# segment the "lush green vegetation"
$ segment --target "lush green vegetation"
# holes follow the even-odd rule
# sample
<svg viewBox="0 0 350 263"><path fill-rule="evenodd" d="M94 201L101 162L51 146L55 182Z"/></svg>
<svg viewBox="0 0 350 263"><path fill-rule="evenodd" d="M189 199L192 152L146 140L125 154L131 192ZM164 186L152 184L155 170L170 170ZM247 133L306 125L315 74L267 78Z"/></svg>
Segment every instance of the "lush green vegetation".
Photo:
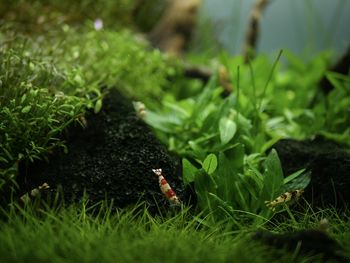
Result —
<svg viewBox="0 0 350 263"><path fill-rule="evenodd" d="M170 65L166 67L166 58L157 51L146 51L145 44L137 42L130 32L96 31L91 24L78 30L64 24L61 29L50 34L45 38L36 35L30 38L17 35L13 36L9 29L4 29L0 50L1 83L0 90L0 116L2 121L0 127L1 148L0 152L1 170L0 187L10 180L13 182L17 162L24 159L30 160L44 158L46 153L58 146L66 147L58 137L65 127L73 121L79 121L87 109L93 108L97 113L102 106L102 96L107 89L102 90L102 86L109 87L116 86L127 95L135 97L140 97L145 93L149 94L150 101L162 95L168 82L167 77L175 73L175 68Z"/></svg>
<svg viewBox="0 0 350 263"><path fill-rule="evenodd" d="M214 76L205 88L196 94L180 100L170 94L163 99L161 108L156 112L148 111L145 120L158 131L159 136L170 149L183 157L184 177L186 183L194 182L196 190L202 209L208 210L214 221L221 220L227 216L232 220L237 214L242 218L241 213L251 213L256 220L256 214L267 220L272 213L263 202L272 199L287 191L305 188L309 181L308 175L299 171L289 177L284 178L278 156L273 150L266 159L266 151L277 141L282 138L292 138L303 139L321 135L345 145L350 141L348 124L349 120L350 92L350 77L325 72L329 55L323 54L306 66L293 55L286 53L287 60L284 67L261 56L246 66L240 58L230 59L223 56L222 61L230 71L235 90L227 97L222 96L224 90L220 82L220 75ZM317 81L326 73L336 88L326 96L322 96L315 101L316 95L322 93L319 89Z"/></svg>
<svg viewBox="0 0 350 263"><path fill-rule="evenodd" d="M143 206L112 213L108 205L89 207L84 204L79 207L71 207L63 209L55 209L49 208L37 210L31 207L19 211L13 207L7 214L7 222L0 221L0 250L3 262L77 262L133 262L137 261L148 262L177 262L181 261L190 262L226 262L230 261L249 262L310 262L325 262L316 256L305 256L301 257L269 248L251 240L251 236L256 229L245 224L241 225L241 230L232 232L230 224L219 224L214 227L207 227L201 224L201 217L194 217L186 208L170 217L152 217ZM279 232L309 228L317 228L322 218L329 218L332 236L336 237L345 248L350 246L349 221L338 218L336 212L329 210L320 212L309 212L303 215L295 215L295 220L288 219L280 224L270 226L275 232Z"/></svg>
<svg viewBox="0 0 350 263"><path fill-rule="evenodd" d="M318 227L320 219L327 218L330 223L330 234L346 247L350 247L349 217L327 210L313 212L310 207L303 216L284 204L273 211L265 204L285 192L305 188L309 182L309 174L303 170L284 176L276 151L268 151L279 139L288 137L301 139L323 136L350 148L350 77L326 71L331 61L331 53L324 53L306 63L287 51L279 54L274 59L261 55L246 65L241 57L232 58L224 53L219 56L216 63L225 66L233 91L227 96L219 70L207 84L182 78L179 62L149 48L147 44L137 39L129 29L134 27L130 19L134 1L121 1L120 7L108 0L101 2L87 0L71 3L67 1L35 1L29 5L26 1L0 1L1 26L0 41L0 193L5 195L10 188L16 190L17 165L19 161L41 159L59 147L70 150L59 135L73 122L83 122L83 117L87 110L101 110L103 95L114 86L130 97L146 104L145 120L172 152L183 158L183 176L186 184L193 183L198 197L199 214L191 214L186 207L179 212L162 217L152 217L143 206L130 210L113 212L104 204L103 208L85 206L56 209L47 207L27 207L23 210L12 205L2 211L0 238L2 259L7 262L28 261L46 262L79 261L171 261L226 262L239 258L240 262L260 262L273 261L278 256L289 263L293 255L271 250L251 242L250 234L260 227L278 232ZM320 92L318 82L325 74L335 87L328 95ZM283 221L272 223L270 219L281 211L287 212L288 218ZM104 29L94 28L94 21L97 17L103 19ZM317 258L297 258L302 262L317 262ZM204 61L203 57L191 57L192 61ZM39 9L43 15L36 17Z"/></svg>

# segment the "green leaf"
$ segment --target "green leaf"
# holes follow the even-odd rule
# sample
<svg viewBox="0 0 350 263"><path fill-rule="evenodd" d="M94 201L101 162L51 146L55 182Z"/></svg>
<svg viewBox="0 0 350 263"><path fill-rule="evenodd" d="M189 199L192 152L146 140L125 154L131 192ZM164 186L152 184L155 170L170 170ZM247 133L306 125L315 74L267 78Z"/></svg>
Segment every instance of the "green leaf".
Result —
<svg viewBox="0 0 350 263"><path fill-rule="evenodd" d="M101 99L97 100L97 101L94 108L94 113L96 113L100 112L100 111L102 107L102 99Z"/></svg>
<svg viewBox="0 0 350 263"><path fill-rule="evenodd" d="M209 192L216 193L217 186L215 182L212 177L205 172L203 168L202 168L200 169L199 169L197 174L196 174L194 182L196 195L197 195L199 205L203 210L208 208L210 211L210 202L208 198L208 194Z"/></svg>
<svg viewBox="0 0 350 263"><path fill-rule="evenodd" d="M235 192L235 201L239 203L241 209L246 210L246 211L250 210L250 208L248 204L247 205L248 197L248 192L241 186L243 186L242 182L243 182L241 179L240 181L236 181L234 182ZM239 178L239 176L236 177Z"/></svg>
<svg viewBox="0 0 350 263"><path fill-rule="evenodd" d="M225 144L229 142L234 136L237 130L237 126L235 122L230 119L226 117L222 117L219 122L220 139L222 144Z"/></svg>
<svg viewBox="0 0 350 263"><path fill-rule="evenodd" d="M197 158L202 160L205 156L205 151L199 144L194 141L189 141L188 143L190 147L193 151L193 152L196 156Z"/></svg>
<svg viewBox="0 0 350 263"><path fill-rule="evenodd" d="M300 189L304 189L307 187L311 180L311 173L309 170L308 172L300 174L300 175L288 183L283 186L283 192L285 192Z"/></svg>
<svg viewBox="0 0 350 263"><path fill-rule="evenodd" d="M21 102L19 103L23 104L26 99L27 95L25 93L21 98Z"/></svg>
<svg viewBox="0 0 350 263"><path fill-rule="evenodd" d="M190 116L189 112L188 112L182 107L178 104L174 103L172 103L164 101L163 103L165 107L169 108L170 109L176 113L176 115L180 116L182 118L186 118L190 117Z"/></svg>
<svg viewBox="0 0 350 263"><path fill-rule="evenodd" d="M216 170L218 162L217 163L217 158L215 154L209 154L205 159L202 166L205 171L210 175L211 174Z"/></svg>
<svg viewBox="0 0 350 263"><path fill-rule="evenodd" d="M276 196L280 194L279 192L283 183L284 178L283 177L283 173L279 157L275 149L272 149L267 158L264 164L265 168L264 177L263 185L264 184L262 192L262 201L267 201L271 200Z"/></svg>
<svg viewBox="0 0 350 263"><path fill-rule="evenodd" d="M196 174L198 171L198 170L195 166L191 164L191 162L184 158L182 161L183 173L183 179L185 184L188 184L194 181Z"/></svg>
<svg viewBox="0 0 350 263"><path fill-rule="evenodd" d="M31 110L31 106L29 105L27 106L26 106L20 111L23 113L27 113Z"/></svg>
<svg viewBox="0 0 350 263"><path fill-rule="evenodd" d="M228 159L229 159L230 165L230 169L234 170L238 172L239 171L243 172L242 170L244 163L245 148L243 144L239 143L237 144L235 144L235 146L229 149L228 149L224 152Z"/></svg>
<svg viewBox="0 0 350 263"><path fill-rule="evenodd" d="M286 184L298 177L302 174L304 173L305 169L300 169L302 170L299 170L290 175L285 178L284 177L283 183Z"/></svg>
<svg viewBox="0 0 350 263"><path fill-rule="evenodd" d="M3 146L1 144L0 146L4 152L7 156L9 160L13 160L14 159L10 152Z"/></svg>
<svg viewBox="0 0 350 263"><path fill-rule="evenodd" d="M221 206L225 211L231 215L235 212L234 211L233 207L216 195L212 193L208 193L208 194L211 198L217 202L217 206Z"/></svg>
<svg viewBox="0 0 350 263"><path fill-rule="evenodd" d="M9 163L7 159L5 158L0 156L0 164L1 162L5 163Z"/></svg>
<svg viewBox="0 0 350 263"><path fill-rule="evenodd" d="M244 146L240 144L236 146L223 152L219 152L218 159L218 168L214 175L213 175L216 182L218 186L218 192L223 200L228 201L229 203L233 202L236 197L235 191L233 187L236 181L239 180L238 175L242 171L244 160L243 161L244 153Z"/></svg>
<svg viewBox="0 0 350 263"><path fill-rule="evenodd" d="M166 133L173 133L176 127L176 125L175 125L169 121L169 118L160 114L158 114L148 110L144 120L145 120L145 122L154 128Z"/></svg>

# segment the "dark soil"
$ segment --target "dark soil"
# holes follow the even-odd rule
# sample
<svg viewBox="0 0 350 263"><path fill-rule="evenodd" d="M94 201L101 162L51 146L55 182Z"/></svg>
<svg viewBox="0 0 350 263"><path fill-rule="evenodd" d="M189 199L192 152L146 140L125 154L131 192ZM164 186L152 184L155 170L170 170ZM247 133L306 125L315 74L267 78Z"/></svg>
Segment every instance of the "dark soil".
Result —
<svg viewBox="0 0 350 263"><path fill-rule="evenodd" d="M150 129L135 113L131 103L116 90L112 89L103 102L102 110L97 114L92 113L86 116L87 125L85 129L77 125L69 129L67 135L69 154L59 152L49 157L49 162L42 161L27 165L21 165L20 185L24 193L46 182L50 185L50 192L55 192L58 186L62 186L65 201L69 203L81 200L85 190L88 196L90 204L103 200L114 200L115 207L125 207L143 200L153 209L163 208L169 206L169 202L165 199L159 188L158 179L151 169L162 168L168 181L182 201L187 201L181 175L178 159L169 155L165 148L156 138Z"/></svg>
<svg viewBox="0 0 350 263"><path fill-rule="evenodd" d="M334 143L320 138L313 140L298 141L287 139L279 141L274 147L278 152L283 168L284 174L288 175L300 169L305 168L311 171L311 181L308 187L306 188L303 197L314 207L330 207L343 208L347 207L350 200L350 153Z"/></svg>

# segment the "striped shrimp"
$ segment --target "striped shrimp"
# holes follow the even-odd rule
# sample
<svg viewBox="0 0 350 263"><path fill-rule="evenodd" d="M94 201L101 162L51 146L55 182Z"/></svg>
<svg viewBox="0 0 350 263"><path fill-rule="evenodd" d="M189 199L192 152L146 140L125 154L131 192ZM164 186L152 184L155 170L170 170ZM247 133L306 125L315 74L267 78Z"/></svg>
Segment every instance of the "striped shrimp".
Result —
<svg viewBox="0 0 350 263"><path fill-rule="evenodd" d="M152 170L158 178L159 182L159 186L161 191L169 202L176 205L180 205L181 203L175 192L166 180L163 173L161 168L157 169L152 169Z"/></svg>
<svg viewBox="0 0 350 263"><path fill-rule="evenodd" d="M266 206L272 210L273 211L275 211L276 207L277 206L284 203L294 200L298 200L303 193L305 191L301 190L292 190L294 191L289 191L284 193L275 199L271 201L265 201Z"/></svg>

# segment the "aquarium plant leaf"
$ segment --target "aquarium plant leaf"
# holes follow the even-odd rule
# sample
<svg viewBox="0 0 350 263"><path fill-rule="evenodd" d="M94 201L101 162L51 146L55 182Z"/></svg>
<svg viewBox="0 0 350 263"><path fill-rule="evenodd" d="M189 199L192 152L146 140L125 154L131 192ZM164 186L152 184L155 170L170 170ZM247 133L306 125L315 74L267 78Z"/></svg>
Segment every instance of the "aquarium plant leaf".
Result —
<svg viewBox="0 0 350 263"><path fill-rule="evenodd" d="M219 122L220 139L222 144L227 144L234 136L237 130L237 126L235 122L229 118L227 117L222 117Z"/></svg>
<svg viewBox="0 0 350 263"><path fill-rule="evenodd" d="M217 158L215 154L209 154L205 159L202 166L203 168L209 175L214 173L217 167L218 163Z"/></svg>

